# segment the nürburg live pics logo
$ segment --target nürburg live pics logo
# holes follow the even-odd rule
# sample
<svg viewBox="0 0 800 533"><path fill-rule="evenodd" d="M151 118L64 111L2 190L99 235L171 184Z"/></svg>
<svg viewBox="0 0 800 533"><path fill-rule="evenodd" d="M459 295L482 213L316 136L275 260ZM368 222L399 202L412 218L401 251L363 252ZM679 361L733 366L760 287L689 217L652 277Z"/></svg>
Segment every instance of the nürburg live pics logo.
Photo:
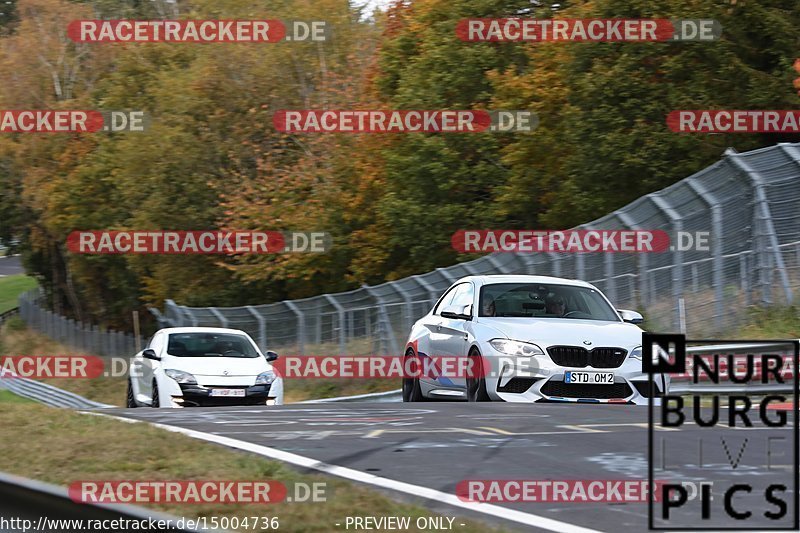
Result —
<svg viewBox="0 0 800 533"><path fill-rule="evenodd" d="M684 335L644 334L642 340L643 371L648 373L651 389L668 375L672 381L667 394L648 403L648 486L655 487L648 495L649 529L665 531L798 531L798 383L797 368L800 340L755 341L687 341ZM701 486L699 494L689 497L687 483Z"/></svg>

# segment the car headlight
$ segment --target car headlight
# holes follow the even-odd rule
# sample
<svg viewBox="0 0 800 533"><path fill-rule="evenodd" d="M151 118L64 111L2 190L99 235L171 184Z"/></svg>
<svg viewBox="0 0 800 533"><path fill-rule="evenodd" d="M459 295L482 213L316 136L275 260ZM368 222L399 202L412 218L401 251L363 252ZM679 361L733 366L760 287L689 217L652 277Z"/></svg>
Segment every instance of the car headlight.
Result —
<svg viewBox="0 0 800 533"><path fill-rule="evenodd" d="M642 361L642 347L640 346L635 348L634 348L629 355L630 358L635 359Z"/></svg>
<svg viewBox="0 0 800 533"><path fill-rule="evenodd" d="M166 369L165 372L166 375L180 384L197 384L196 378L191 374L183 371L172 369Z"/></svg>
<svg viewBox="0 0 800 533"><path fill-rule="evenodd" d="M272 384L275 379L275 374L271 369L258 375L255 382L256 385L267 385Z"/></svg>
<svg viewBox="0 0 800 533"><path fill-rule="evenodd" d="M495 350L508 355L519 356L531 356L544 355L544 353L537 345L530 343L520 341L505 339L494 339L488 342Z"/></svg>

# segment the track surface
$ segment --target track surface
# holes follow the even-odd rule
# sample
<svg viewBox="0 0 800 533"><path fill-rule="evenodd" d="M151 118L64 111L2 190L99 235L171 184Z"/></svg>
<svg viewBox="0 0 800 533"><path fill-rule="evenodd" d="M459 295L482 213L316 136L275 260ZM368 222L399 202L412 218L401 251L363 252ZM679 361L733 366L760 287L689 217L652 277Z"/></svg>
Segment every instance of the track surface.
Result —
<svg viewBox="0 0 800 533"><path fill-rule="evenodd" d="M25 272L21 264L20 256L12 256L10 257L0 257L0 277L11 275L21 274Z"/></svg>
<svg viewBox="0 0 800 533"><path fill-rule="evenodd" d="M290 452L328 463L453 494L458 481L468 479L601 479L606 480L647 479L647 408L627 405L422 403L418 404L337 403L296 405L268 408L239 407L174 410L131 409L107 410L103 412L225 436ZM764 473L765 437L780 435L792 442L793 430L766 428L757 423L755 428L709 430L691 424L676 430L655 432L657 441L663 434L667 440L667 471L655 472L656 479L690 481L716 479L718 483L739 479L759 486L767 481L788 481L790 510L793 496L791 465L791 453L772 447L776 457L785 452L783 459L773 459L775 471ZM600 531L646 531L648 510L646 503L501 503L503 507ZM727 466L709 472L697 466L698 440L702 436L707 444L703 453L703 465ZM758 498L736 497L743 509L749 502L763 510L771 509L759 492ZM739 455L745 436L750 439L735 470L727 465ZM539 531L534 525L527 527L508 522L502 524L516 530ZM444 509L444 514L468 516L463 509ZM702 526L724 525L713 518ZM715 514L722 498L715 492ZM720 436L726 439L727 453L720 444ZM698 516L699 503L695 502L692 516ZM679 513L690 524L700 523ZM443 506L432 505L442 513Z"/></svg>

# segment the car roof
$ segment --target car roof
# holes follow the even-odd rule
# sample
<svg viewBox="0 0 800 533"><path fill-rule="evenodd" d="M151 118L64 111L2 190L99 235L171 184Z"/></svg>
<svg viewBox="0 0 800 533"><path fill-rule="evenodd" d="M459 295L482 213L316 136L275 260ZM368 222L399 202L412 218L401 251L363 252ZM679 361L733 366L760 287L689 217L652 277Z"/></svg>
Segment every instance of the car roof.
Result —
<svg viewBox="0 0 800 533"><path fill-rule="evenodd" d="M480 276L468 276L460 279L456 282L475 281L480 285L484 285L502 283L538 283L555 284L595 288L593 285L584 281L565 278L547 276L525 275L484 275Z"/></svg>
<svg viewBox="0 0 800 533"><path fill-rule="evenodd" d="M214 333L218 334L225 333L232 334L247 335L247 333L241 330L215 327L175 327L171 328L165 328L158 331L160 332L170 334L193 333Z"/></svg>

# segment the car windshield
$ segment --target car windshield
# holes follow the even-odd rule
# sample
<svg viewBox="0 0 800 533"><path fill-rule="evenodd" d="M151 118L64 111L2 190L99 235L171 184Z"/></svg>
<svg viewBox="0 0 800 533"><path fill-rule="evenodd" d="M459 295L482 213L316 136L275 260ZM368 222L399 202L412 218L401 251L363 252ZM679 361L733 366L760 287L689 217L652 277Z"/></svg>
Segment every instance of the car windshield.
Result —
<svg viewBox="0 0 800 533"><path fill-rule="evenodd" d="M484 285L481 289L480 298L480 316L485 317L567 318L606 321L621 321L614 310L596 289L578 286L536 283L505 283Z"/></svg>
<svg viewBox="0 0 800 533"><path fill-rule="evenodd" d="M253 358L260 357L248 338L242 335L225 333L194 332L192 333L184 333L170 334L167 349L169 355L180 357L220 357Z"/></svg>

